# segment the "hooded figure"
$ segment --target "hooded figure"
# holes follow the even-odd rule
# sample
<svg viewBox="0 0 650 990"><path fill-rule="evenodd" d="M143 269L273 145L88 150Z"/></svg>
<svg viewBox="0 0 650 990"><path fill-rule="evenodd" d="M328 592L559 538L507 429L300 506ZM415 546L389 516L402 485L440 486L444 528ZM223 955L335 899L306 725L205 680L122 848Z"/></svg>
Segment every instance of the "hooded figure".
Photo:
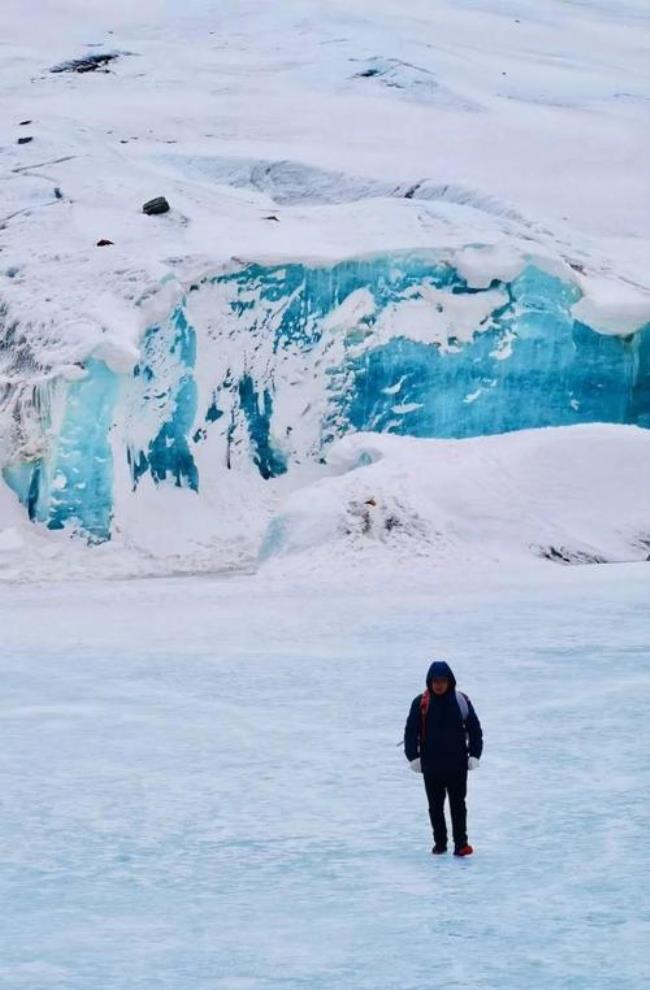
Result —
<svg viewBox="0 0 650 990"><path fill-rule="evenodd" d="M444 800L448 795L452 822L455 854L463 856L474 852L467 842L465 801L468 769L474 769L478 766L483 746L482 732L479 720L469 699L456 689L456 679L449 665L443 661L433 661L427 674L425 693L414 698L406 723L404 735L404 751L412 769L423 774L434 838L433 854L445 853L447 846L447 828L444 813Z"/></svg>

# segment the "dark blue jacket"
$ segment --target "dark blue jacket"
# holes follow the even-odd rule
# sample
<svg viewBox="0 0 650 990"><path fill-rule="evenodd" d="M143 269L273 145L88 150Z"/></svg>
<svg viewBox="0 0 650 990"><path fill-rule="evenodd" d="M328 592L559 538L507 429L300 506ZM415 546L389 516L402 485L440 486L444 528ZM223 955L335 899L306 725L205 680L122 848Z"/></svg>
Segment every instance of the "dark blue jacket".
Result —
<svg viewBox="0 0 650 990"><path fill-rule="evenodd" d="M461 711L456 698L456 680L450 666L445 661L435 661L429 668L426 681L428 689L433 678L447 677L451 683L448 690L442 697L431 693L422 742L421 694L413 700L404 730L404 752L409 761L420 757L423 772L434 774L456 773L467 769L468 755L480 758L483 746L482 729L474 708L467 697L468 715L464 727Z"/></svg>

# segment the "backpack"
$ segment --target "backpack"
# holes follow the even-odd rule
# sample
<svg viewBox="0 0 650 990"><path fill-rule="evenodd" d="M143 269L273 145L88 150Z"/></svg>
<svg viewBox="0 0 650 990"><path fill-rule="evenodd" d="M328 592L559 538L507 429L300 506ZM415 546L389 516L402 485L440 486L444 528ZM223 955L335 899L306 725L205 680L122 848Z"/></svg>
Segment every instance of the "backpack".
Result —
<svg viewBox="0 0 650 990"><path fill-rule="evenodd" d="M420 739L420 751L422 751L426 732L426 719L429 707L431 694L428 689L422 695L420 701L421 724ZM469 743L469 737L466 727L466 723L469 713L469 707L467 698L463 693L456 689L455 694L456 699L461 715L463 727L465 734L466 742Z"/></svg>

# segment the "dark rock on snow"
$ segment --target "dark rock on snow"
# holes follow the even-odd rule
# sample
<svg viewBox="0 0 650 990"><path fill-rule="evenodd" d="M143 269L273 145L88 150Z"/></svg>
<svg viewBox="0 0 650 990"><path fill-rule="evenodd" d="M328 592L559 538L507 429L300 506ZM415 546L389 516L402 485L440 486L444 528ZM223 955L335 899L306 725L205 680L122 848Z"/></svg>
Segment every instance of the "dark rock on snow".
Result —
<svg viewBox="0 0 650 990"><path fill-rule="evenodd" d="M169 212L170 206L165 197L160 196L144 203L142 207L143 212L148 215L154 215Z"/></svg>
<svg viewBox="0 0 650 990"><path fill-rule="evenodd" d="M90 54L81 58L68 60L58 64L50 68L50 72L54 73L71 72L83 73L95 71L99 68L118 58L118 52L107 53L102 53Z"/></svg>
<svg viewBox="0 0 650 990"><path fill-rule="evenodd" d="M102 238L102 239L98 240L96 246L100 247L107 246L111 246L115 243L111 241L112 240Z"/></svg>
<svg viewBox="0 0 650 990"><path fill-rule="evenodd" d="M18 138L17 142L19 145L23 145L29 143L33 141L33 137L31 136L26 136L28 137L24 137Z"/></svg>

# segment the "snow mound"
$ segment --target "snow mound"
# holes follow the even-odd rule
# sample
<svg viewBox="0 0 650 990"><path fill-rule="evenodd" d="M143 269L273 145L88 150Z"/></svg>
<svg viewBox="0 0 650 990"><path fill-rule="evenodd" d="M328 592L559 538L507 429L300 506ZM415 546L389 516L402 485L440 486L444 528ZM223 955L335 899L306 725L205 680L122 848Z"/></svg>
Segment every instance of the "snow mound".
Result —
<svg viewBox="0 0 650 990"><path fill-rule="evenodd" d="M599 424L552 428L461 440L418 439L375 434L349 435L333 445L327 461L332 475L293 493L271 521L264 538L260 558L270 567L291 557L298 566L324 566L325 558L373 561L384 558L397 564L424 558L436 564L496 562L537 557L564 563L588 563L647 560L650 550L650 513L646 494L650 485L650 432L634 427Z"/></svg>

